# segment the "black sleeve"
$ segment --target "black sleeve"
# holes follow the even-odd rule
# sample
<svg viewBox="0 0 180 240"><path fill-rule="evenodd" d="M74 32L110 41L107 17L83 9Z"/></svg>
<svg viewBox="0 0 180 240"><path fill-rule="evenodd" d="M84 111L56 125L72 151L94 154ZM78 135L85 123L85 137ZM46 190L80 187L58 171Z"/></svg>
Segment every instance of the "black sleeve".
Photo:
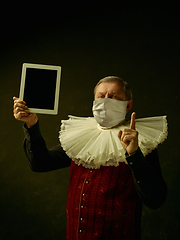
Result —
<svg viewBox="0 0 180 240"><path fill-rule="evenodd" d="M143 155L140 149L138 149L135 154L131 156L127 156L126 159L131 169L134 179L136 189L139 196L143 203L150 208L156 209L157 208L161 206L164 202L166 198L167 194L167 187L165 182L162 176L161 170L159 162L158 154L156 149L154 150L149 154L145 157Z"/></svg>
<svg viewBox="0 0 180 240"><path fill-rule="evenodd" d="M62 148L60 144L56 146L49 150L47 149L46 144L42 136L41 135L39 127L39 122L37 122L33 127L29 128L28 129L25 123L23 127L23 128L25 136L24 143L24 147L25 153L28 159L28 162L32 171L37 172L45 172L54 170L70 166L71 160L66 154Z"/></svg>

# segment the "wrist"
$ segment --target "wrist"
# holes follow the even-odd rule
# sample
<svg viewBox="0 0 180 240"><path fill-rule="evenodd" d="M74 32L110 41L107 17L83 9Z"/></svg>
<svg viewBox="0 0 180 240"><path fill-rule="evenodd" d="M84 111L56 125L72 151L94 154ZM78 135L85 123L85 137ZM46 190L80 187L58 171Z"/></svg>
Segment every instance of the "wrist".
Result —
<svg viewBox="0 0 180 240"><path fill-rule="evenodd" d="M36 123L32 124L28 124L26 123L27 128L29 128L33 127Z"/></svg>
<svg viewBox="0 0 180 240"><path fill-rule="evenodd" d="M27 127L30 128L34 126L37 122L36 120L35 122L31 123L26 123Z"/></svg>
<svg viewBox="0 0 180 240"><path fill-rule="evenodd" d="M135 154L139 147L138 146L133 149L130 150L132 151L126 151L129 156L131 156Z"/></svg>
<svg viewBox="0 0 180 240"><path fill-rule="evenodd" d="M30 128L34 126L37 122L38 120L37 115L35 115L33 120L29 121L26 121L26 124L28 128Z"/></svg>

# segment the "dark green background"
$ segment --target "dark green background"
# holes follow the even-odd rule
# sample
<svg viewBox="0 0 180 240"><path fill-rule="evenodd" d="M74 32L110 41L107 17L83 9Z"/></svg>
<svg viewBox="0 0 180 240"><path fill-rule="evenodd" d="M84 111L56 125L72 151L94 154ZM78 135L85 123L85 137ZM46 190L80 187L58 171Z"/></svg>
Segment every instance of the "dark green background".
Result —
<svg viewBox="0 0 180 240"><path fill-rule="evenodd" d="M180 130L179 117L179 47L180 43L179 34L179 6L172 1L161 6L150 2L143 5L119 3L115 1L105 2L105 1L66 3L59 2L54 5L50 1L43 8L31 1L22 5L16 3L12 4L7 3L5 7L1 8L0 71L0 204L0 240L50 240L65 240L66 218L65 209L68 185L69 169L59 170L47 173L33 173L29 168L22 146L23 138L22 123L15 120L12 113L13 102L11 97L18 96L22 62L58 65L62 66L61 91L58 116L39 115L41 130L48 147L58 144L58 133L61 119L67 119L68 114L80 116L90 116L93 97L93 88L97 81L103 77L110 75L120 76L130 83L134 94L134 103L132 111L136 111L136 118L149 116L168 115L169 137L158 149L162 171L168 187L168 197L163 206L157 210L150 210L144 206L142 220L142 240L154 239L173 240L179 237L180 212L179 207L180 196L179 191L179 172L180 168L179 153L179 136Z"/></svg>

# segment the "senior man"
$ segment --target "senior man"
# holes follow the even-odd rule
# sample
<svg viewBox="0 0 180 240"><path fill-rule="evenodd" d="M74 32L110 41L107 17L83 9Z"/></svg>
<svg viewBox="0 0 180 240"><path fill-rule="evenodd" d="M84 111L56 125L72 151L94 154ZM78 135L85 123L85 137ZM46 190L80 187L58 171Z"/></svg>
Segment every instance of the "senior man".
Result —
<svg viewBox="0 0 180 240"><path fill-rule="evenodd" d="M103 79L98 82L94 90L93 113L94 117L86 118L79 118L70 116L69 120L62 121L60 136L60 144L48 150L39 129L39 123L37 115L29 112L25 102L15 97L14 98L14 117L18 120L24 121L24 131L25 135L24 148L29 163L32 170L36 172L45 172L70 166L70 174L68 195L67 202L67 229L66 236L68 240L93 240L100 239L107 240L112 239L131 240L140 239L141 231L141 223L142 203L151 208L155 209L161 206L166 199L167 191L166 185L163 179L156 149L158 142L153 140L156 144L151 144L151 135L149 139L146 132L146 138L142 137L145 130L142 126L150 124L155 121L160 125L166 126L164 117L160 119L149 119L135 123L135 113L132 113L130 122L125 121L125 117L132 107L132 92L127 82L118 77L111 76ZM167 133L166 128L162 127L161 136L161 142L165 140ZM160 135L155 137L159 139Z"/></svg>

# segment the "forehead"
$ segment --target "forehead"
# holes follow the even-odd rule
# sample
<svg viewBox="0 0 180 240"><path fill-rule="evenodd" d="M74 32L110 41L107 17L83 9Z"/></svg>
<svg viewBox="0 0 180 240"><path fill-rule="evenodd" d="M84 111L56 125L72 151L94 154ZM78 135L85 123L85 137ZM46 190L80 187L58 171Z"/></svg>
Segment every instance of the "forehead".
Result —
<svg viewBox="0 0 180 240"><path fill-rule="evenodd" d="M115 82L103 82L99 84L96 90L96 93L101 92L109 92L120 93L118 94L124 93L123 87L122 83L114 81Z"/></svg>

